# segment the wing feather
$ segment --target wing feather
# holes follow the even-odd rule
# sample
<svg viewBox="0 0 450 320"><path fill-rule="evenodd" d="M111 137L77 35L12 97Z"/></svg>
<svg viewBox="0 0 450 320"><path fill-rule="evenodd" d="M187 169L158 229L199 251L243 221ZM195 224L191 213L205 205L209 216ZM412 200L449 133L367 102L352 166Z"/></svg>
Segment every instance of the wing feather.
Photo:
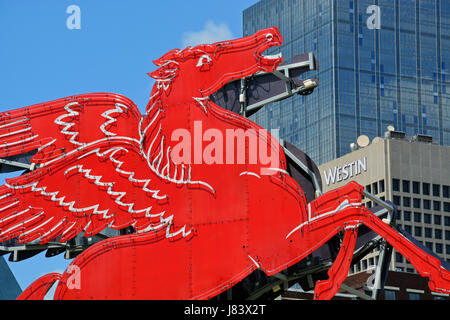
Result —
<svg viewBox="0 0 450 320"><path fill-rule="evenodd" d="M61 236L60 241L65 242L83 231L86 237L94 235L106 228L121 229L132 225L138 232L158 232L166 228L166 237L185 236L189 234L184 225L172 231L173 215L166 216L164 206L167 195L160 192L165 183L156 179L146 164L146 160L140 152L140 146L135 141L117 137L117 139L88 144L49 165L19 177L6 180L6 184L0 188L0 239L4 241L16 237L22 244L38 239L41 244ZM27 206L31 202L34 207Z"/></svg>
<svg viewBox="0 0 450 320"><path fill-rule="evenodd" d="M167 182L179 182L168 178L170 169L162 158L168 156L169 149L164 153L163 140L151 139L160 144L157 156L151 161L142 147L145 135L160 130L157 120L146 124L142 133L143 118L132 101L120 95L103 93L97 93L69 97L6 112L0 113L0 157L13 156L36 150L31 160L34 164L31 172L12 179L7 179L5 185L0 187L0 242L17 237L19 242L24 243L38 239L41 244L57 239L62 242L68 241L83 231L86 237L94 235L106 228L120 229L131 226L138 232L154 232L169 238L189 235L191 231L182 224L174 226L173 215L169 214L167 193L160 191L181 186L175 185L167 186ZM190 172L181 167L179 171L190 183ZM156 110L151 119L159 117Z"/></svg>
<svg viewBox="0 0 450 320"><path fill-rule="evenodd" d="M0 157L14 156L26 152L38 150L32 161L36 163L42 163L68 153L73 150L97 140L114 136L125 136L135 139L139 139L139 124L142 117L136 105L129 99L121 95L106 93L94 93L73 96L0 113Z"/></svg>

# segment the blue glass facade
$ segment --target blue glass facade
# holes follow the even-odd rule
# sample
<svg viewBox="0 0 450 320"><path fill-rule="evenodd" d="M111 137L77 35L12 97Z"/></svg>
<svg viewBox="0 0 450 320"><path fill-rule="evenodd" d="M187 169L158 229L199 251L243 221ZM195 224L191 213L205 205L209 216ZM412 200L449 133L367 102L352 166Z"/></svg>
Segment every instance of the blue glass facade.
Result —
<svg viewBox="0 0 450 320"><path fill-rule="evenodd" d="M364 134L372 139L383 134L389 124L411 136L418 133L432 135L436 143L450 146L450 77L448 73L450 66L450 2L443 0L261 0L243 12L243 36L249 35L264 27L277 26L285 40L281 50L287 62L296 54L312 51L319 61L319 70L308 73L305 77L319 77L320 86L312 95L305 97L298 96L268 106L253 116L253 120L268 129L280 128L280 136L307 152L319 165L348 153L350 143L355 142L358 136ZM377 21L374 11L368 9L374 5L379 7L379 28L373 28L373 21Z"/></svg>
<svg viewBox="0 0 450 320"><path fill-rule="evenodd" d="M0 256L0 300L14 300L19 296L22 291L16 279L2 256Z"/></svg>

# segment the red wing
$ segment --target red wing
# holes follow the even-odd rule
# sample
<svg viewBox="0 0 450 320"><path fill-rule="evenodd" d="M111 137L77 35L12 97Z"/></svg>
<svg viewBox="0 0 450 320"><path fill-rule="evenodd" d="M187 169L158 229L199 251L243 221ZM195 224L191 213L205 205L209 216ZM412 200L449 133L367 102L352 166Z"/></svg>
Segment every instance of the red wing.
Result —
<svg viewBox="0 0 450 320"><path fill-rule="evenodd" d="M139 126L141 119L141 115L135 104L130 100L120 95L105 93L94 93L74 96L0 113L0 157L12 156L38 149L38 153L33 157L32 162L41 163L61 156L75 149L100 139L118 136L126 136L130 138L139 139Z"/></svg>
<svg viewBox="0 0 450 320"><path fill-rule="evenodd" d="M160 193L157 183L162 184L157 180L150 180L149 176L154 177L141 154L139 144L134 140L117 138L109 141L104 140L70 152L65 158L54 161L49 165L13 179L6 180L6 184L0 187L0 242L17 237L23 243L39 239L40 243L45 243L60 236L59 241L64 242L72 238L80 232L85 231L85 236L89 237L108 227L119 229L132 226L139 232L154 232L158 234L164 234L168 237L179 235L187 236L190 232L186 232L183 226L173 233L172 216L166 216L164 202L167 202L167 196Z"/></svg>

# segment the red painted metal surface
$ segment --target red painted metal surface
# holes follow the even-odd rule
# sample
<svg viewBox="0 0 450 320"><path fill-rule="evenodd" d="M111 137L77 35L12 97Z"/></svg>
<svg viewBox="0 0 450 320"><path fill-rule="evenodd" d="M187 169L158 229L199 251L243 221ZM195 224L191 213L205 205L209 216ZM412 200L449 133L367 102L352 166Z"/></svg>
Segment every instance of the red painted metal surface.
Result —
<svg viewBox="0 0 450 320"><path fill-rule="evenodd" d="M351 229L350 231L346 231L342 242L340 250L332 266L328 271L329 279L320 281L318 281L315 285L314 299L328 300L334 296L347 276L351 265L354 250L357 238L357 227L351 226L347 229Z"/></svg>
<svg viewBox="0 0 450 320"><path fill-rule="evenodd" d="M248 76L258 71L273 71L283 59L279 57L262 55L264 50L281 44L282 38L276 28L268 28L246 38L172 51L154 62L159 68L150 74L156 81L144 117L130 100L119 95L103 93L80 95L2 113L0 119L0 157L6 157L38 149L32 160L36 165L33 171L7 181L0 189L0 241L17 237L23 243L38 239L41 244L55 239L64 242L83 232L87 238L108 227L119 229L132 225L136 233L110 238L95 244L76 257L60 278L39 279L20 298L42 299L45 289L33 295L34 287L49 288L52 282L59 280L54 299L209 299L228 289L258 268L271 276L300 261L341 230L346 230L345 240L335 266L329 272L330 280L319 284L315 299L332 298L347 274L358 225L363 223L381 235L415 266L422 275L430 278L430 289L450 293L450 277L437 260L419 249L361 205L363 187L353 183L324 195L308 204L300 187L286 172L285 158L281 148L271 135L251 121L221 108L207 99L209 95L231 80ZM226 135L248 133L248 141L241 145ZM267 149L273 162L259 155Z"/></svg>
<svg viewBox="0 0 450 320"><path fill-rule="evenodd" d="M61 274L57 273L51 273L43 276L36 280L21 293L17 299L18 300L43 300L48 291L55 282L61 280Z"/></svg>

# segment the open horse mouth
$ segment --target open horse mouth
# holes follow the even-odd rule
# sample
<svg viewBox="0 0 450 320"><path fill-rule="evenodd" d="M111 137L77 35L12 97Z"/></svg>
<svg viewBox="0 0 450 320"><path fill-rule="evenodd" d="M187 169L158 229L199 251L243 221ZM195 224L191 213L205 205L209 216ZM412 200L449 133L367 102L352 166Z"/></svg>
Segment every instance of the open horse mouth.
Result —
<svg viewBox="0 0 450 320"><path fill-rule="evenodd" d="M215 52L227 56L226 68L234 67L234 69L225 72L209 87L202 90L201 96L206 97L216 92L230 81L250 76L258 72L273 72L282 63L283 59L281 52L274 55L267 55L263 53L270 48L281 46L284 40L276 26L258 31L253 35L231 41L220 42L212 45L220 48ZM230 53L238 53L235 57Z"/></svg>
<svg viewBox="0 0 450 320"><path fill-rule="evenodd" d="M263 41L261 45L256 49L255 56L258 62L260 67L266 71L270 72L275 70L278 65L283 61L282 53L280 52L274 55L267 55L263 54L263 52L273 47L278 47L282 45L283 39L277 28L273 27L265 30L261 35L257 35L263 37Z"/></svg>

